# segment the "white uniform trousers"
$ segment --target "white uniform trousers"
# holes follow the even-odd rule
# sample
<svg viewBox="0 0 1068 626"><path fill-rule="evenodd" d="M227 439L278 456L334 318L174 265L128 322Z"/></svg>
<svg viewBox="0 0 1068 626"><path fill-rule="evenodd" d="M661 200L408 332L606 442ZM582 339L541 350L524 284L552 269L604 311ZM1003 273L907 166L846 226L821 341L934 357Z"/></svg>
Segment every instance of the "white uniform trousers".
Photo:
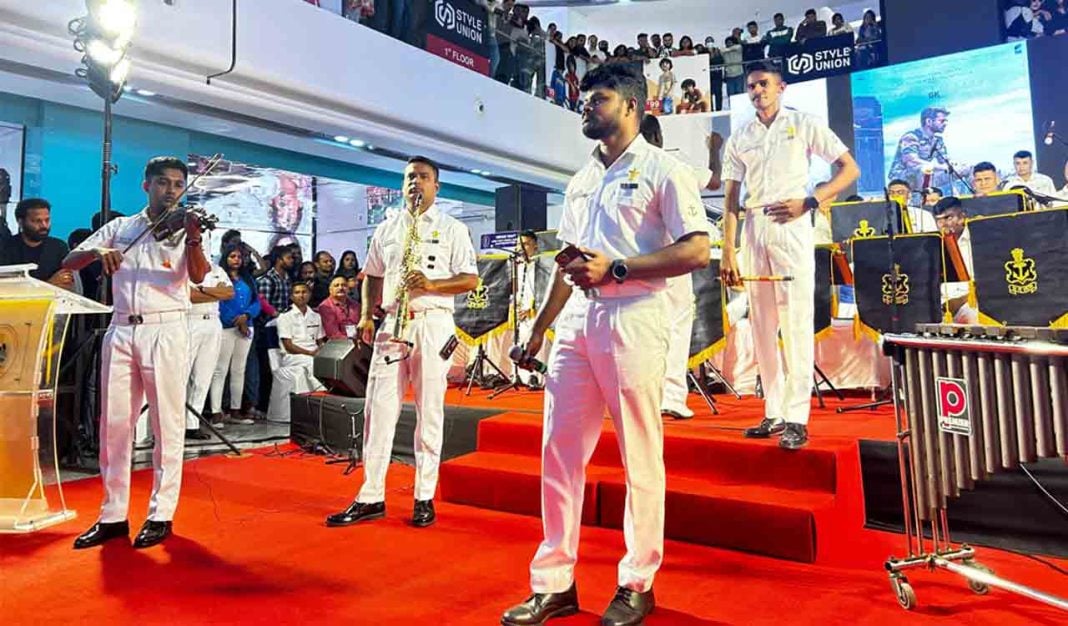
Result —
<svg viewBox="0 0 1068 626"><path fill-rule="evenodd" d="M385 480L404 394L409 384L413 387L417 419L414 437L414 449L416 465L415 500L431 500L435 495L443 440L444 398L447 385L446 377L451 361L442 358L439 353L456 329L451 312L440 309L416 313L409 322L405 336L413 345L410 349L389 340L394 323L393 315L387 316L376 336L366 393L363 439L364 482L356 498L357 502L372 503L385 501ZM406 350L410 353L409 357L398 362L385 362L402 357Z"/></svg>
<svg viewBox="0 0 1068 626"><path fill-rule="evenodd" d="M190 372L187 390L187 404L198 412L202 412L219 358L222 330L222 326L217 314L209 315L190 313L188 323L190 338ZM200 425L197 416L187 410L186 429L199 429Z"/></svg>
<svg viewBox="0 0 1068 626"><path fill-rule="evenodd" d="M220 348L211 383L210 391L211 407L212 412L217 414L222 412L222 403L223 387L229 372L230 409L234 411L240 410L245 382L245 373L248 354L252 345L252 336L246 337L236 328L224 328L221 333Z"/></svg>
<svg viewBox="0 0 1068 626"><path fill-rule="evenodd" d="M688 391L687 378L690 342L694 317L694 298L691 275L669 278L666 292L670 329L664 390L661 409L675 412L683 416L692 416L693 412L687 406Z"/></svg>
<svg viewBox="0 0 1068 626"><path fill-rule="evenodd" d="M596 300L587 303L584 316L582 310L561 317L547 375L542 462L542 515L544 538L531 563L531 588L536 593L562 592L572 584L577 560L586 466L598 442L606 409L614 423L626 475L627 490L623 527L627 550L618 567L618 584L637 591L648 591L662 561L665 495L665 472L663 460L663 436L660 408L669 332L664 323L666 308L663 294L652 294L635 298Z"/></svg>
<svg viewBox="0 0 1068 626"><path fill-rule="evenodd" d="M144 314L144 324L120 325L113 322L105 334L102 351L101 382L100 467L105 490L100 521L109 523L127 520L132 456L132 439L134 426L146 401L151 429L155 438L153 457L154 479L147 520L168 521L173 519L179 495L183 464L186 388L184 376L174 374L173 364L188 364L189 338L185 314L181 312Z"/></svg>
<svg viewBox="0 0 1068 626"><path fill-rule="evenodd" d="M747 286L756 356L765 396L765 417L806 425L809 419L814 367L814 275L815 271L813 229L810 217L806 214L784 225L775 224L761 215L746 220L744 245L749 249L743 267L747 275L792 275L794 280L785 282L749 282ZM779 346L780 330L783 347L781 356Z"/></svg>

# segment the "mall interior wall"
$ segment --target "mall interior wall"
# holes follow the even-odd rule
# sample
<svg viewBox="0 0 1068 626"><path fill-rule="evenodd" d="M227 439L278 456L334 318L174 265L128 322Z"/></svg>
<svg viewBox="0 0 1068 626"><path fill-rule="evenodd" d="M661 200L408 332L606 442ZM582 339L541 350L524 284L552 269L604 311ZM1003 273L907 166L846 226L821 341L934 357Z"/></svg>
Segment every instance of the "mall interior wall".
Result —
<svg viewBox="0 0 1068 626"><path fill-rule="evenodd" d="M25 126L26 133L22 197L43 197L53 204L52 235L65 239L72 230L89 226L91 215L100 209L102 126L102 113L11 94L0 93L0 121ZM115 118L113 160L119 169L112 182L112 208L127 214L144 208L145 195L140 186L145 162L154 156L223 153L228 160L351 182L400 188L402 180L400 170L392 172L255 144L215 135L120 116ZM485 205L493 205L494 193L443 184L442 197Z"/></svg>
<svg viewBox="0 0 1068 626"><path fill-rule="evenodd" d="M926 2L919 0L882 0L889 63L896 64L994 45L1002 41L999 0L938 0L934 2Z"/></svg>

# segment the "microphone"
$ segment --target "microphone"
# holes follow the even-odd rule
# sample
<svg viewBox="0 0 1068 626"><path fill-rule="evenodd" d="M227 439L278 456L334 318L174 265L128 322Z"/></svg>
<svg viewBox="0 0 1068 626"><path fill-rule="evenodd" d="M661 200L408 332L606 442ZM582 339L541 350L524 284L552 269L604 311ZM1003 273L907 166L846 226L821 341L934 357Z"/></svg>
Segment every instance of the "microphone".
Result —
<svg viewBox="0 0 1068 626"><path fill-rule="evenodd" d="M1050 122L1043 143L1048 146L1052 145L1054 143L1055 131L1055 125L1056 123L1055 120Z"/></svg>
<svg viewBox="0 0 1068 626"><path fill-rule="evenodd" d="M530 370L543 375L547 372L547 366L536 358L532 357L524 358L524 349L517 345L512 347L509 353L509 357L519 368Z"/></svg>

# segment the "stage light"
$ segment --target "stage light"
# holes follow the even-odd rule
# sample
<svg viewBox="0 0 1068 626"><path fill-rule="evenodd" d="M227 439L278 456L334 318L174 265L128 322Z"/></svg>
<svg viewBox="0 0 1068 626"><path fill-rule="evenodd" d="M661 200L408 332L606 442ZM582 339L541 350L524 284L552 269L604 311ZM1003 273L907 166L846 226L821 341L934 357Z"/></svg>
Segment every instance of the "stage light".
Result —
<svg viewBox="0 0 1068 626"><path fill-rule="evenodd" d="M76 71L77 75L87 80L92 90L111 104L121 97L125 81L129 74L131 64L127 54L136 26L136 2L132 0L86 0L88 15L72 20L68 25L68 30L74 37L74 46L77 51L84 53L82 60L83 66Z"/></svg>
<svg viewBox="0 0 1068 626"><path fill-rule="evenodd" d="M348 142L350 138L344 135L336 135L333 139L337 142L342 143L346 143Z"/></svg>

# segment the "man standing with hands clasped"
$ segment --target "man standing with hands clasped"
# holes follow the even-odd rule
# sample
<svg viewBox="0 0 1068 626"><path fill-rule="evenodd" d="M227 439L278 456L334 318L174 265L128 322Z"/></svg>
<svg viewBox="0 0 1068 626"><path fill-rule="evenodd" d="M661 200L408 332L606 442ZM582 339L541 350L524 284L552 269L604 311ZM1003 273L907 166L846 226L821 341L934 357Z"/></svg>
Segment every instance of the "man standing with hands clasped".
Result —
<svg viewBox="0 0 1068 626"><path fill-rule="evenodd" d="M412 524L417 527L430 526L436 519L433 505L443 440L444 402L454 329L454 296L476 288L478 280L476 258L469 231L464 224L444 213L434 202L440 186L437 166L425 157L411 157L404 172L404 208L390 214L375 230L368 252L361 298L362 312L355 332L362 343L374 346L366 392L363 450L364 482L354 502L348 508L325 519L327 526L343 526L381 518L385 516L385 479L404 393L409 383L413 386L417 411L414 448L416 464L415 499ZM398 298L403 289L409 291L407 326L401 343L392 337L398 312ZM405 249L413 223L416 219L415 268L403 275ZM388 315L376 334L372 315L379 303Z"/></svg>
<svg viewBox="0 0 1068 626"><path fill-rule="evenodd" d="M187 213L183 229L160 241L146 232L154 221L175 207L186 184L188 172L185 162L173 157L155 157L147 163L142 188L148 195L148 207L132 216L114 219L92 235L66 257L62 267L76 272L98 260L111 277L114 312L102 344L101 367L100 469L106 493L99 521L74 541L75 549L89 548L115 538L126 538L130 530L127 519L134 425L146 400L155 441L153 457L154 479L148 517L133 544L137 549L152 546L169 537L181 485L184 446L189 340L187 313L191 304L189 282L200 285L211 268L203 253L199 220Z"/></svg>
<svg viewBox="0 0 1068 626"><path fill-rule="evenodd" d="M542 514L544 537L530 565L532 595L503 614L501 623L508 626L531 625L579 611L574 572L576 566L586 466L599 438L606 409L613 421L626 471L627 491L623 524L627 553L619 563L616 593L600 621L605 626L639 625L654 606L653 579L662 561L665 487L660 407L669 337L666 290L668 277L683 275L708 264L710 251L705 214L690 167L643 140L638 131L646 100L646 82L640 71L629 64L607 64L586 73L581 86L585 96L582 123L582 134L599 142L590 159L569 183L557 238L580 249L565 267L556 267L549 293L536 318L524 354L526 360L537 354L549 326L568 305L556 327L556 339L547 374L542 462ZM587 299L571 294L574 286L586 292Z"/></svg>
<svg viewBox="0 0 1068 626"><path fill-rule="evenodd" d="M781 106L781 97L786 87L779 69L768 62L751 67L746 79L747 92L756 110L756 118L733 133L726 143L723 172L727 210L724 222L724 241L735 241L740 210L747 210L743 244L748 249L745 275L792 276L794 280L783 282L748 282L747 286L758 367L765 391L765 417L760 424L745 431L746 438L764 438L781 434L780 447L794 451L806 445L814 365L814 278L815 268L812 212L828 199L837 196L859 177L859 170L847 147L824 123L810 115ZM807 193L810 159L813 154L838 167L834 177L811 194ZM742 273L734 246L724 246L720 273L726 286L742 285ZM739 202L741 183L748 189L744 205ZM782 359L778 347L780 332L783 344Z"/></svg>

